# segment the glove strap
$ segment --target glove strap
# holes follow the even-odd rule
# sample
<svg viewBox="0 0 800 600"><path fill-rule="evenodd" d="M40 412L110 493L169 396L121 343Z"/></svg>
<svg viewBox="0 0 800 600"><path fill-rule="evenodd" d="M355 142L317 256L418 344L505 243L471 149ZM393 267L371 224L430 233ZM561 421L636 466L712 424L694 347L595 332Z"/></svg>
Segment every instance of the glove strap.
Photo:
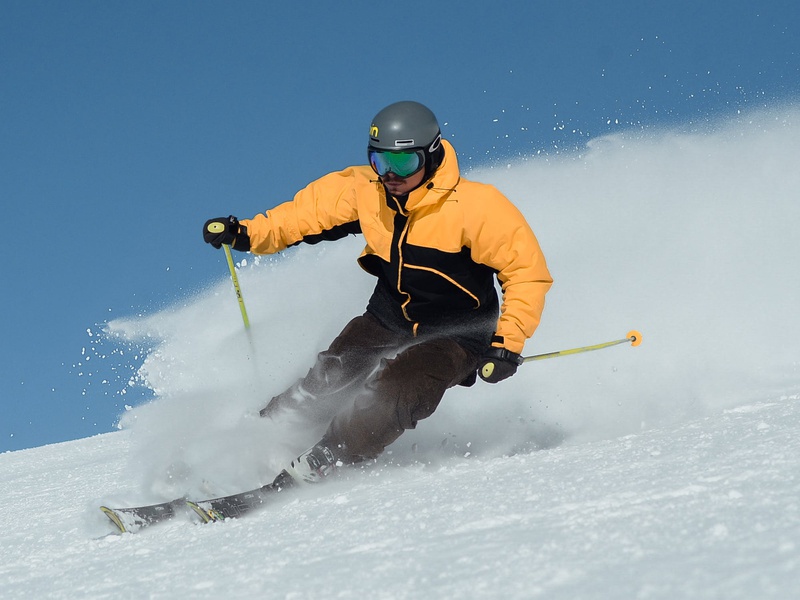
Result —
<svg viewBox="0 0 800 600"><path fill-rule="evenodd" d="M492 347L487 353L487 357L495 358L509 362L514 363L519 366L523 364L524 360L520 354L515 353L503 348Z"/></svg>

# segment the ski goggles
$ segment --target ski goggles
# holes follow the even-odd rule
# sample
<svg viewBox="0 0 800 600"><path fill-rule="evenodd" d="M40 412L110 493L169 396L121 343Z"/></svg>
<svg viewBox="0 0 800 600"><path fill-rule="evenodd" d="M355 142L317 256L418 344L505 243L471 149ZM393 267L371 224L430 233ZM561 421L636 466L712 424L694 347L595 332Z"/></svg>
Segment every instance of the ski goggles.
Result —
<svg viewBox="0 0 800 600"><path fill-rule="evenodd" d="M379 176L383 176L390 172L390 171L399 177L404 178L414 174L420 170L425 164L425 158L423 150L397 152L387 151L369 150L368 155L370 164L373 169Z"/></svg>

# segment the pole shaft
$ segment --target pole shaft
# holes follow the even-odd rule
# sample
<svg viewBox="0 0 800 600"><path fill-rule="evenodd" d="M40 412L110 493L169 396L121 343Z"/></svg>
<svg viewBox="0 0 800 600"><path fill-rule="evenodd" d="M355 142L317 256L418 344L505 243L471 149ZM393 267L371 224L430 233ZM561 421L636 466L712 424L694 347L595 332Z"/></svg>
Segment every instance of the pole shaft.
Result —
<svg viewBox="0 0 800 600"><path fill-rule="evenodd" d="M625 343L636 341L636 337L633 336L622 339L594 345L553 352L525 357L523 357L523 362L528 362L552 358L597 350Z"/></svg>
<svg viewBox="0 0 800 600"><path fill-rule="evenodd" d="M228 265L239 305L245 328L249 330L250 324L241 290L235 268L229 245L223 244L224 249Z"/></svg>

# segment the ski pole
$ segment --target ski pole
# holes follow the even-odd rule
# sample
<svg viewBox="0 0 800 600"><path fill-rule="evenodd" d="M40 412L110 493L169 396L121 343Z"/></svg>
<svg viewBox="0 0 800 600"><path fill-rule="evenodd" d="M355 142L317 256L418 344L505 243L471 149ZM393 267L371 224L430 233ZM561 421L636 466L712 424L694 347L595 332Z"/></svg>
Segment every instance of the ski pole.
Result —
<svg viewBox="0 0 800 600"><path fill-rule="evenodd" d="M250 348L250 354L249 359L253 368L255 377L254 384L257 387L260 382L260 376L256 361L256 349L242 293L231 252L229 244L222 244L239 306ZM224 223L212 222L208 226L208 230L213 233L219 233L225 229Z"/></svg>
<svg viewBox="0 0 800 600"><path fill-rule="evenodd" d="M249 331L250 325L243 297L236 272L229 245L223 244L224 249L235 291L244 323L245 329Z"/></svg>
<svg viewBox="0 0 800 600"><path fill-rule="evenodd" d="M642 337L640 332L633 330L628 333L626 338L593 345L554 352L535 355L521 358L523 363L532 361L541 360L574 354L598 350L625 343L630 342L632 346L636 346L641 345Z"/></svg>

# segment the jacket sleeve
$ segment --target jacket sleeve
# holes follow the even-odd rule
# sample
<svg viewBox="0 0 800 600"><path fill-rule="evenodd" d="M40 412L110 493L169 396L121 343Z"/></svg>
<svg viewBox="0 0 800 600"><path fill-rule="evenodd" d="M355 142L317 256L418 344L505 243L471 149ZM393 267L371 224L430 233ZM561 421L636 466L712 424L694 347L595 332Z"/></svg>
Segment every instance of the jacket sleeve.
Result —
<svg viewBox="0 0 800 600"><path fill-rule="evenodd" d="M505 348L516 353L522 353L526 339L531 337L539 324L544 307L545 296L553 282L537 239L522 213L503 195L492 186L485 186L480 203L480 209L468 225L473 238L471 248L473 260L496 270L503 294L500 314L492 346Z"/></svg>
<svg viewBox="0 0 800 600"><path fill-rule="evenodd" d="M247 228L252 252L258 254L272 254L305 240L319 241L319 236L343 227L350 233L357 231L358 215L354 182L357 173L353 167L345 170L329 174L311 183L305 188L297 193L291 201L285 202L250 219L244 219L239 222ZM332 235L327 239L334 239L342 236Z"/></svg>

